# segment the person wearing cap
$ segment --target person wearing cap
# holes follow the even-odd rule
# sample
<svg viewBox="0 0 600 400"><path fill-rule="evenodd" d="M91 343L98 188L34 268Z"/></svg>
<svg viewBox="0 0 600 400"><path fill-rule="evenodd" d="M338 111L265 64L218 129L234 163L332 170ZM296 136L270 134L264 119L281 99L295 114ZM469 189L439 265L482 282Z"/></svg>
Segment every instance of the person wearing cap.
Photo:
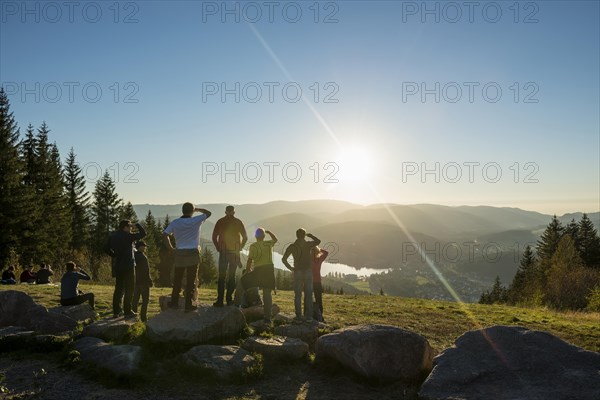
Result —
<svg viewBox="0 0 600 400"><path fill-rule="evenodd" d="M256 242L250 245L246 269L246 274L241 277L241 286L244 291L249 288L257 287L261 287L263 291L264 322L270 324L272 313L272 297L271 292L275 287L275 276L273 260L272 259L273 247L278 240L276 236L271 232L262 228L258 228L255 233ZM267 233L271 240L264 240Z"/></svg>
<svg viewBox="0 0 600 400"><path fill-rule="evenodd" d="M211 216L211 212L202 208L195 208L192 203L187 202L182 205L182 216L172 221L163 232L163 238L166 248L170 251L175 252L174 263L174 277L173 288L169 305L170 308L178 308L179 302L179 294L181 289L184 272L186 274L185 307L186 312L194 311L198 308L192 304L192 300L200 259L200 253L199 249L200 241L200 231L202 223ZM170 238L171 234L175 237L176 243L176 248L173 248ZM193 212L200 212L200 215L193 216Z"/></svg>
<svg viewBox="0 0 600 400"><path fill-rule="evenodd" d="M116 282L113 297L113 313L115 318L124 313L125 317L130 318L138 316L133 310L131 305L134 293L135 279L135 266L134 243L147 235L141 224L136 223L137 233L132 233L133 225L130 220L122 220L119 224L119 229L111 234L109 238L107 251L113 258L113 275L116 279Z"/></svg>
<svg viewBox="0 0 600 400"><path fill-rule="evenodd" d="M302 294L304 291L304 317L307 322L312 322L313 316L312 292L313 288L312 261L312 249L321 243L320 239L311 234L306 232L303 228L299 228L296 232L297 240L288 246L285 251L283 256L282 261L287 268L293 272L294 288L295 295L294 300L295 312L296 316L293 323L302 323ZM294 267L290 266L288 258L292 255L294 262ZM305 237L311 238L311 241L307 241Z"/></svg>
<svg viewBox="0 0 600 400"><path fill-rule="evenodd" d="M240 256L240 252L245 245L248 239L245 227L241 220L235 217L235 211L233 206L230 205L225 208L225 216L219 219L215 225L212 236L212 241L219 253L218 268L218 280L217 299L213 306L221 308L224 304L224 296L226 301L227 305L232 305L233 301L232 297L236 286L235 275L237 268L242 268ZM225 286L228 288L225 295Z"/></svg>
<svg viewBox="0 0 600 400"><path fill-rule="evenodd" d="M150 287L153 285L150 274L148 259L145 253L147 246L143 240L136 241L135 262L135 288L132 306L133 312L137 312L137 308L139 303L140 297L142 301L140 313L140 320L144 323L147 319L147 311L149 300Z"/></svg>

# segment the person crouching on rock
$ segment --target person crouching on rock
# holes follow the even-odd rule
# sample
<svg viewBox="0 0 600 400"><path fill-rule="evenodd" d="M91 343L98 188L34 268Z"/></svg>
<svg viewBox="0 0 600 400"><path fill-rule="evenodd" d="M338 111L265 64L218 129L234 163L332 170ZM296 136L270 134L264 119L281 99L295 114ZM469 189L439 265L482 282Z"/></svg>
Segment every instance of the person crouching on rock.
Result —
<svg viewBox="0 0 600 400"><path fill-rule="evenodd" d="M273 247L278 240L276 236L271 232L262 228L258 228L255 233L256 242L250 245L248 258L246 268L246 274L241 277L241 285L244 290L255 287L262 287L263 291L264 322L270 325L272 310L272 296L271 292L275 287L275 277L273 260L272 259ZM265 240L265 234L269 235L271 240Z"/></svg>
<svg viewBox="0 0 600 400"><path fill-rule="evenodd" d="M140 313L140 320L144 323L147 319L147 311L149 300L149 296L150 288L153 284L151 279L148 260L145 254L147 246L143 240L136 242L135 263L135 288L132 306L134 312L137 312L137 307L141 296L142 301Z"/></svg>
<svg viewBox="0 0 600 400"><path fill-rule="evenodd" d="M65 265L67 270L61 279L61 297L60 304L63 306L69 306L81 304L87 301L93 310L94 308L94 293L89 293L85 294L77 289L79 280L91 280L90 276L83 270L77 267L77 265L73 262L69 262Z"/></svg>

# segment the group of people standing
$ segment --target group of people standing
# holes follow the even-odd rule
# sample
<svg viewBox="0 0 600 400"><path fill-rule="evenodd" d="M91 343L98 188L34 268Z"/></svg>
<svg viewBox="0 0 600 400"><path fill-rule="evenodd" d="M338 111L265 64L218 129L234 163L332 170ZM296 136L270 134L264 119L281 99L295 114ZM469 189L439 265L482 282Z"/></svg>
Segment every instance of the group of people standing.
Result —
<svg viewBox="0 0 600 400"><path fill-rule="evenodd" d="M273 257L273 247L278 241L277 235L270 231L259 227L254 234L256 241L249 246L248 259L241 279L236 283L236 270L242 267L240 252L249 240L243 222L235 217L234 206L226 206L225 216L218 220L213 231L212 240L219 254L217 296L213 307L240 306L245 292L251 288L263 288L264 322L271 323L272 301L272 291L276 289ZM105 250L112 258L112 275L116 280L113 296L113 316L137 317L137 306L141 297L140 319L146 322L150 288L152 285L148 261L145 252L147 247L143 239L147 233L141 224L135 224L136 232L132 232L134 225L128 220L122 220L116 231L109 236ZM196 208L191 202L182 205L182 216L172 221L163 231L163 240L167 249L174 253L174 275L171 299L167 306L178 309L184 275L186 279L184 294L184 312L190 312L197 308L193 303L193 294L197 287L197 277L200 260L200 232L202 224L211 216L211 212L202 208ZM313 310L313 292L319 311L316 315L322 319L323 307L320 268L328 253L318 247L321 240L301 228L296 231L297 240L286 248L282 260L285 266L293 272L295 299L295 322L312 321L315 314ZM81 304L87 300L94 307L94 297L92 293L84 294L77 290L78 280L90 280L90 275L70 262L61 281L61 305ZM302 307L302 295L304 295L304 313ZM290 255L293 259L293 267L289 261Z"/></svg>

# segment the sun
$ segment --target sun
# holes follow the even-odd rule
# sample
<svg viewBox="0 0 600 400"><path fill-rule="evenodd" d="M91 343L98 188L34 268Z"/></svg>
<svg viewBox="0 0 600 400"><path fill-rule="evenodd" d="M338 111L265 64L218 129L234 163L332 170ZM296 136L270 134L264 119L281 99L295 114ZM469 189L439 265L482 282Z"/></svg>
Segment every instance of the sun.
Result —
<svg viewBox="0 0 600 400"><path fill-rule="evenodd" d="M354 145L350 147L342 148L339 152L336 159L336 163L339 169L339 184L352 183L363 183L371 178L373 166L373 160L369 151L366 147L358 145Z"/></svg>

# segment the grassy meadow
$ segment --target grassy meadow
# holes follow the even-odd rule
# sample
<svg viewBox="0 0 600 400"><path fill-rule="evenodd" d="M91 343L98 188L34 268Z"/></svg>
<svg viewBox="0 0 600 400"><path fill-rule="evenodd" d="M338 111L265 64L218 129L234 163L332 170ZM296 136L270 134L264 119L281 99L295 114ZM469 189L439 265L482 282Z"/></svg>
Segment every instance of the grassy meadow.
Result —
<svg viewBox="0 0 600 400"><path fill-rule="evenodd" d="M373 295L332 295L324 294L325 320L334 329L357 324L369 323L390 324L410 330L425 336L436 350L440 351L452 345L455 339L466 331L494 325L516 325L538 330L548 331L569 342L592 351L600 352L600 313L559 312L543 308L521 308L503 305L460 304L452 302ZM59 299L59 287L43 285L1 285L0 290L20 290L26 292L37 302L47 307L57 306ZM80 283L80 288L85 292L93 292L96 297L96 308L101 316L110 316L112 312L112 300L113 286ZM284 313L293 314L293 291L277 291L273 298ZM148 314L149 318L159 312L158 296L171 294L169 288L152 288ZM212 304L216 297L216 289L200 287L200 301L204 304Z"/></svg>

